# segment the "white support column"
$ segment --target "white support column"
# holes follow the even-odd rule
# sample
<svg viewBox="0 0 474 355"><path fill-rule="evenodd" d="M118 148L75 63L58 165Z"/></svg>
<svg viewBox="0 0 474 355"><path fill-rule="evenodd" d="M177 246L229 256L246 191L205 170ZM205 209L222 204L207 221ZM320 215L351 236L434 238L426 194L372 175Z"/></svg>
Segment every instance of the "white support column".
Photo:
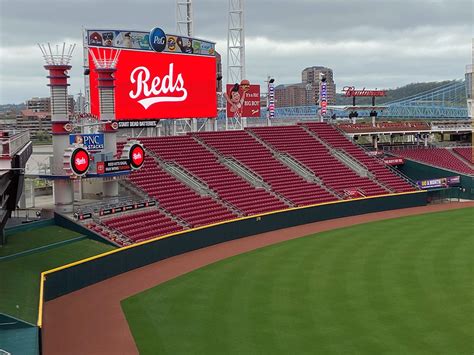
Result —
<svg viewBox="0 0 474 355"><path fill-rule="evenodd" d="M57 176L53 183L55 209L61 212L72 212L74 197L72 183L63 168L64 153L69 144L69 132L70 120L68 106L68 71L72 68L69 64L71 60L75 45L71 45L67 48L65 43L61 46L52 47L49 43L46 45L39 45L41 51L46 64L44 67L49 73L48 77L51 96L51 110L52 132L53 154L53 163L51 166L51 174Z"/></svg>
<svg viewBox="0 0 474 355"><path fill-rule="evenodd" d="M192 0L177 0L176 7L176 30L177 34L179 34L191 37L193 36L194 29L193 28L193 13Z"/></svg>
<svg viewBox="0 0 474 355"><path fill-rule="evenodd" d="M229 84L240 83L245 77L245 33L244 10L244 0L229 0L228 27L227 52L227 83Z"/></svg>

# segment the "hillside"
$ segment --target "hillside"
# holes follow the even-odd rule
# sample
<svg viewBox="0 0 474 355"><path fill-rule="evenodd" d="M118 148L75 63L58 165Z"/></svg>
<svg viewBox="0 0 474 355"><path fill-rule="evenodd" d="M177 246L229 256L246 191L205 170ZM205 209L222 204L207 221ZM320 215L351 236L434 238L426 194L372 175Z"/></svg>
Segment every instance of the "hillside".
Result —
<svg viewBox="0 0 474 355"><path fill-rule="evenodd" d="M392 101L408 97L433 89L452 83L454 80L449 81L429 82L413 83L400 87L393 89L388 89L386 97L377 98L377 103L381 104ZM336 101L338 105L352 104L352 98L347 98L342 94L338 93L336 96ZM357 98L357 104L361 105L364 104L371 104L371 98ZM465 102L466 98L464 93L464 97L460 98L461 102Z"/></svg>

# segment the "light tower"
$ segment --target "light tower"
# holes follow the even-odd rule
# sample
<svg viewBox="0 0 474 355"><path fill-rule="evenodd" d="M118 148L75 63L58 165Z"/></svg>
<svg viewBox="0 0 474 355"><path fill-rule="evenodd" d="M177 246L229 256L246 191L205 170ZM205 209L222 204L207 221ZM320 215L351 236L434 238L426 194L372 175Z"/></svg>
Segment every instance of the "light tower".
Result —
<svg viewBox="0 0 474 355"><path fill-rule="evenodd" d="M228 27L227 52L227 84L231 84L240 83L245 77L245 32L244 9L244 0L229 0ZM226 129L243 129L246 125L246 118L243 117L239 120L229 119L226 114Z"/></svg>
<svg viewBox="0 0 474 355"><path fill-rule="evenodd" d="M229 0L228 28L227 51L227 83L230 84L240 83L245 77L245 34L244 11L244 0Z"/></svg>
<svg viewBox="0 0 474 355"><path fill-rule="evenodd" d="M48 43L43 45L38 44L46 64L44 67L49 73L48 77L51 96L51 110L52 132L53 154L53 161L51 165L51 175L58 177L54 181L54 197L55 207L58 211L65 212L71 212L73 207L74 195L73 185L71 180L64 169L63 162L65 152L69 145L69 134L72 129L70 121L68 106L68 72L71 68L70 62L75 48L75 44L66 46L66 43L53 47Z"/></svg>
<svg viewBox="0 0 474 355"><path fill-rule="evenodd" d="M193 17L192 0L176 0L176 30L178 35L192 37L194 32L193 23ZM197 119L194 118L190 119L177 119L173 120L173 134L180 134L185 133L190 131L195 133L197 130Z"/></svg>
<svg viewBox="0 0 474 355"><path fill-rule="evenodd" d="M467 102L468 114L471 119L474 119L474 74L473 76L474 70L474 39L473 37L472 44L472 60L471 64L467 65L466 68L465 80L466 84L466 92ZM473 137L473 143L474 141L474 135Z"/></svg>
<svg viewBox="0 0 474 355"><path fill-rule="evenodd" d="M193 19L192 0L177 0L176 13L176 17L177 25L176 29L178 34L179 34L191 37L193 36Z"/></svg>
<svg viewBox="0 0 474 355"><path fill-rule="evenodd" d="M111 154L115 157L117 152L116 145L116 134L118 127L115 117L115 79L114 75L116 71L117 62L120 54L120 50L108 50L108 55L104 49L101 55L100 48L95 54L93 50L89 50L95 65L95 69L98 75L99 110L100 114L101 128L104 134L104 148L105 152ZM104 180L103 188L104 196L109 197L118 196L118 182L113 180L109 181Z"/></svg>

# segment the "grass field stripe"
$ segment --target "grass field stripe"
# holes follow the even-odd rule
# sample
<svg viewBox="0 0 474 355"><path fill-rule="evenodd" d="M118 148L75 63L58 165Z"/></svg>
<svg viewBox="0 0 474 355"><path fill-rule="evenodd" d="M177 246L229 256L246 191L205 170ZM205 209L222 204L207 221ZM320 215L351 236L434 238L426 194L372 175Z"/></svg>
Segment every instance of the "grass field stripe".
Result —
<svg viewBox="0 0 474 355"><path fill-rule="evenodd" d="M18 258L22 257L36 253L42 252L46 250L73 243L81 240L88 239L88 237L83 235L80 236L75 238L74 238L53 243L45 245L31 249L23 251L13 254L2 257L0 257L0 262L1 262Z"/></svg>

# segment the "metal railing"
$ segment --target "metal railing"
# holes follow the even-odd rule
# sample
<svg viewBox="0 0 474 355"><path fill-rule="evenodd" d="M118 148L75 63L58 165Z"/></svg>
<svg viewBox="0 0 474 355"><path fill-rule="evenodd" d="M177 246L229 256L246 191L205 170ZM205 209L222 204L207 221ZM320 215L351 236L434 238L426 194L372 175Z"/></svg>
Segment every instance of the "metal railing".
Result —
<svg viewBox="0 0 474 355"><path fill-rule="evenodd" d="M201 181L176 162L163 162L162 166L164 170L168 173L172 175L177 179L192 189L202 196L210 196L217 199L217 194L210 189L208 185Z"/></svg>
<svg viewBox="0 0 474 355"><path fill-rule="evenodd" d="M304 166L289 154L287 153L281 153L279 152L274 155L277 159L294 172L305 180L309 182L320 184L322 183L321 181L314 173Z"/></svg>
<svg viewBox="0 0 474 355"><path fill-rule="evenodd" d="M241 163L232 157L224 157L219 159L220 164L221 163L248 182L253 186L259 188L263 188L268 189L270 188L267 183L264 182L263 178L257 175Z"/></svg>
<svg viewBox="0 0 474 355"><path fill-rule="evenodd" d="M0 157L12 157L27 144L30 140L30 135L29 131L0 131Z"/></svg>

